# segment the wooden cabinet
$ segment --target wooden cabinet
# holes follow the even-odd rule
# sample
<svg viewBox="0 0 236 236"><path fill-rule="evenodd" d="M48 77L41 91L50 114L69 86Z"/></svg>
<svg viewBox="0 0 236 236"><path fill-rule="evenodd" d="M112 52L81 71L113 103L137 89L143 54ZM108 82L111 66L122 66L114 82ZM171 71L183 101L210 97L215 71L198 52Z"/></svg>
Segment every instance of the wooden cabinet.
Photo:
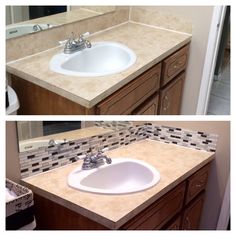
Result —
<svg viewBox="0 0 236 236"><path fill-rule="evenodd" d="M181 103L182 99L182 93L184 81L185 74L183 73L182 73L172 82L163 89L161 90L160 94L159 113L161 115L176 115L180 114Z"/></svg>
<svg viewBox="0 0 236 236"><path fill-rule="evenodd" d="M177 230L181 229L181 216L178 215L177 217L172 220L174 221L169 222L169 224L163 229L170 230Z"/></svg>
<svg viewBox="0 0 236 236"><path fill-rule="evenodd" d="M210 164L208 164L189 178L188 177L187 184L187 188L186 197L186 201L185 199L186 204L188 203L196 196L202 191L205 189L207 183L210 166Z"/></svg>
<svg viewBox="0 0 236 236"><path fill-rule="evenodd" d="M97 105L96 108L96 113L102 115L112 115L123 114L127 115L130 114L147 99L156 92L157 92L160 86L161 64L158 64L150 69L146 72L145 72L137 78L129 83Z"/></svg>
<svg viewBox="0 0 236 236"><path fill-rule="evenodd" d="M154 203L129 222L122 227L122 229L137 230L142 230L161 229L161 227L165 224L173 217L179 212L181 211L183 205L185 189L185 183L182 183L165 195L159 200Z"/></svg>
<svg viewBox="0 0 236 236"><path fill-rule="evenodd" d="M20 104L20 108L17 114L30 115L112 115L176 115L180 114L180 110L182 99L182 93L184 81L184 74L187 64L189 45L186 45L162 61L155 65L121 88L90 109L88 109L64 97L18 77L11 74L12 81L12 85L18 96Z"/></svg>
<svg viewBox="0 0 236 236"><path fill-rule="evenodd" d="M204 201L204 193L201 193L194 201L190 203L188 207L184 210L183 217L182 229L185 230L197 230L199 226L201 215L203 205Z"/></svg>
<svg viewBox="0 0 236 236"><path fill-rule="evenodd" d="M152 97L145 102L133 112L132 111L132 115L150 115L157 114L158 110L159 95L158 94L154 94Z"/></svg>
<svg viewBox="0 0 236 236"><path fill-rule="evenodd" d="M174 53L166 59L163 60L162 76L161 85L162 87L168 83L169 82L182 71L186 69L188 58L189 45L188 45L186 46Z"/></svg>
<svg viewBox="0 0 236 236"><path fill-rule="evenodd" d="M180 114L184 81L185 75L185 70L187 65L189 49L189 45L187 45L182 48L165 59L160 63L149 70L126 86L122 88L117 92L113 94L108 98L104 99L101 103L97 105L96 114L107 115L119 114L146 115L176 115ZM158 90L159 97L159 103L157 106L157 99L150 101L150 96ZM160 84L156 82L155 76L160 80ZM139 105L139 108L133 109ZM162 69L158 66L162 65ZM161 76L159 75L161 70Z"/></svg>
<svg viewBox="0 0 236 236"><path fill-rule="evenodd" d="M204 195L207 178L209 170L210 164L208 164L196 172L191 176L172 189L163 196L148 206L142 211L119 228L123 230L156 230L160 229L165 230L175 230L184 229L193 230L198 228L201 216L201 213L204 201ZM35 213L38 229L79 229L88 230L109 229L104 226L84 216L66 208L63 206L50 200L35 194ZM198 191L192 190L192 183L196 183L204 181L201 188L197 187ZM50 208L50 213L46 210Z"/></svg>

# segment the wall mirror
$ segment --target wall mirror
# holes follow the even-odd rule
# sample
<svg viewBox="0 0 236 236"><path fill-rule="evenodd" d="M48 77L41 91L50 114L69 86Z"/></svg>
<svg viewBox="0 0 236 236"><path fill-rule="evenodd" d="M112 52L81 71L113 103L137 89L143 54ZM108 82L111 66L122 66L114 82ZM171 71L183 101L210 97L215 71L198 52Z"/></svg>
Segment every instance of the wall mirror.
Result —
<svg viewBox="0 0 236 236"><path fill-rule="evenodd" d="M96 16L105 14L111 12L115 11L115 6L60 6L53 5L51 6L25 6L6 6L6 39L18 37L27 34L34 33L38 33L43 30L47 30L51 28L78 21L90 18Z"/></svg>
<svg viewBox="0 0 236 236"><path fill-rule="evenodd" d="M19 152L22 152L35 150L41 147L46 147L48 146L81 138L90 137L96 135L100 135L112 132L119 130L126 129L133 125L132 122L126 121L17 121L17 131Z"/></svg>

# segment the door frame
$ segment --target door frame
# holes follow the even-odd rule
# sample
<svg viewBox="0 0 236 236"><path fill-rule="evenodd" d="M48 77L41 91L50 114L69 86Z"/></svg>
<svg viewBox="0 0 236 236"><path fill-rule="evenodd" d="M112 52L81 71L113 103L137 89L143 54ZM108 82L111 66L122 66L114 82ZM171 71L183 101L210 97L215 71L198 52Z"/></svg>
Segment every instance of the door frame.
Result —
<svg viewBox="0 0 236 236"><path fill-rule="evenodd" d="M208 41L203 70L199 95L196 113L198 115L206 115L207 112L210 95L212 85L214 76L214 72L219 48L220 42L223 26L227 6L214 6L214 7L211 24Z"/></svg>
<svg viewBox="0 0 236 236"><path fill-rule="evenodd" d="M217 230L227 230L228 225L230 217L230 176L228 176L227 184L226 186L224 195L221 207L220 215L219 216L217 226Z"/></svg>

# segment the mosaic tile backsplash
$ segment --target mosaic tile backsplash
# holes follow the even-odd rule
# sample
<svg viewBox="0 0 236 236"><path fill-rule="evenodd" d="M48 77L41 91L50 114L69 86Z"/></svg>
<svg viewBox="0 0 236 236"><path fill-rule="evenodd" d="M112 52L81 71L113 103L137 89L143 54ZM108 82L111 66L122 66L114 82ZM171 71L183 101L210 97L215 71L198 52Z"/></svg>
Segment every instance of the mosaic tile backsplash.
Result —
<svg viewBox="0 0 236 236"><path fill-rule="evenodd" d="M21 178L24 178L43 172L62 166L72 163L78 160L81 155L92 153L107 147L111 150L131 143L139 140L148 138L166 143L168 143L206 151L215 152L218 135L205 133L200 131L195 131L178 128L163 126L157 126L150 123L143 124L145 125L128 126L123 130L116 131L103 135L92 136L92 137L75 140L47 147L48 148L43 147L33 151L23 152L19 154L21 170ZM104 124L109 126L106 121Z"/></svg>

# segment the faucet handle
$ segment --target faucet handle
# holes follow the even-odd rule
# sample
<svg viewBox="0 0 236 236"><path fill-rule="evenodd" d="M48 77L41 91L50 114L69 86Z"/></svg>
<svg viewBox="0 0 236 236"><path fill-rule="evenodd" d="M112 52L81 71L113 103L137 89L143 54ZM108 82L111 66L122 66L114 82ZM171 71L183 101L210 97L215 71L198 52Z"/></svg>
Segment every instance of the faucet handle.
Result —
<svg viewBox="0 0 236 236"><path fill-rule="evenodd" d="M71 36L69 37L65 40L58 41L58 43L62 46L66 46L64 45L69 44L75 40L75 36L74 32L71 32Z"/></svg>
<svg viewBox="0 0 236 236"><path fill-rule="evenodd" d="M77 156L78 161L79 160L83 160L88 157L88 155L84 154L82 155Z"/></svg>
<svg viewBox="0 0 236 236"><path fill-rule="evenodd" d="M79 37L84 39L88 37L90 34L90 32L86 32L86 33L81 34Z"/></svg>
<svg viewBox="0 0 236 236"><path fill-rule="evenodd" d="M107 147L105 148L104 148L100 150L96 151L99 153L97 154L101 154L109 150L109 148Z"/></svg>
<svg viewBox="0 0 236 236"><path fill-rule="evenodd" d="M105 149L104 147L101 151L101 152L105 152L109 150L109 148L107 146Z"/></svg>
<svg viewBox="0 0 236 236"><path fill-rule="evenodd" d="M90 34L91 33L87 32L86 33L79 35L79 40L78 38L79 42L81 42L85 41L85 40Z"/></svg>

